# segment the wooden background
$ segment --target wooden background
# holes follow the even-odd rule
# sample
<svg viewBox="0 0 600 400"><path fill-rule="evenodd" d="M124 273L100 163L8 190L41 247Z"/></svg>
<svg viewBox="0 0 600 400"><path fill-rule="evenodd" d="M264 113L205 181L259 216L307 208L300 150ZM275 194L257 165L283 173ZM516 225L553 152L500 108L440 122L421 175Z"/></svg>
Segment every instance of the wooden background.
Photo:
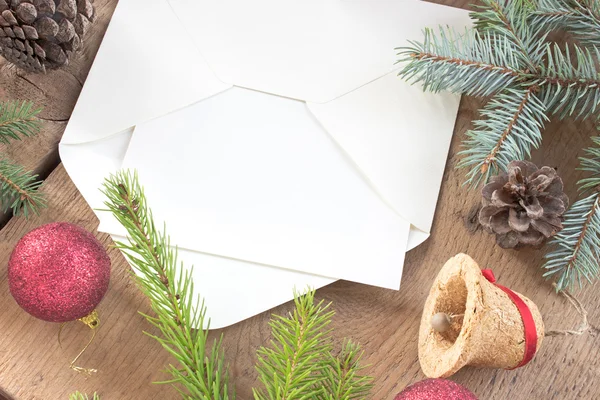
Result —
<svg viewBox="0 0 600 400"><path fill-rule="evenodd" d="M166 377L160 370L171 360L157 343L142 334L142 330L151 330L137 312L148 311L148 304L129 279L127 264L116 250L109 251L113 264L113 278L109 292L99 308L103 323L96 340L81 360L82 365L96 367L100 372L88 379L69 370L68 363L88 339L89 331L80 323L71 323L63 332L63 349L57 343L58 325L39 321L20 310L9 294L5 268L12 248L25 233L42 224L57 221L71 221L95 232L98 222L60 165L57 146L79 94L116 4L117 0L95 0L99 17L86 39L84 51L65 69L42 75L27 74L16 70L0 59L0 99L30 99L43 106L44 130L38 137L0 148L10 159L24 164L46 179L43 189L50 204L39 216L28 220L0 216L0 335L0 394L12 399L66 399L72 391L98 392L103 400L124 399L178 399L175 389L151 383ZM370 374L375 377L374 399L391 399L406 386L423 379L417 356L418 326L423 305L436 274L447 259L460 251L468 253L484 267L492 267L501 283L528 296L540 307L548 329L573 328L580 322L577 314L541 277L542 252L533 250L507 251L494 246L494 238L477 229L472 212L481 196L462 187L464 172L455 170L460 142L482 104L476 99L463 98L444 178L432 235L429 240L408 254L401 289L397 292L341 281L318 291L318 297L333 301L337 314L334 321L337 338L349 337L363 344ZM452 378L470 389L482 399L600 399L600 349L594 336L564 338L548 338L532 363L524 368L512 371L465 368ZM257 383L254 368L257 347L268 342L270 332L267 325L271 312L284 313L292 307L286 304L213 334L225 334L224 346L239 399L251 399L251 386ZM575 184L580 175L575 169L582 148L590 144L589 136L595 133L592 124L567 120L552 122L546 131L543 146L532 158L536 163L557 167L572 200L576 197ZM595 287L587 287L579 296L588 309L592 323L600 322L600 296ZM439 3L466 8L469 0L446 0ZM112 243L106 235L96 234L107 247Z"/></svg>

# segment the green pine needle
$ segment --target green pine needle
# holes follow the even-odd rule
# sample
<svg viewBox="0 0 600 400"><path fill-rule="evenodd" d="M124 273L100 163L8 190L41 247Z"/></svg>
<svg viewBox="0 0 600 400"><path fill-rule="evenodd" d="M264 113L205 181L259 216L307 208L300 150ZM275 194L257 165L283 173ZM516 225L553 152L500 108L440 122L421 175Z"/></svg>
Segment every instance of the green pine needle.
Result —
<svg viewBox="0 0 600 400"><path fill-rule="evenodd" d="M532 24L541 27L547 31L558 29L566 30L572 34L575 40L587 47L600 47L600 3L596 0L537 0L538 5L533 15Z"/></svg>
<svg viewBox="0 0 600 400"><path fill-rule="evenodd" d="M324 388L323 392L315 397L319 400L329 400L333 399L346 400L357 400L367 398L373 387L371 377L360 375L360 372L365 368L359 364L363 355L359 345L354 343L349 340L346 340L340 353L337 357L330 354L328 360L329 366L325 371Z"/></svg>
<svg viewBox="0 0 600 400"><path fill-rule="evenodd" d="M479 96L493 96L481 112L484 119L475 122L475 129L468 132L459 166L468 168L466 183L474 187L486 183L491 176L505 170L510 161L529 158L532 149L540 146L543 128L549 114L565 117L587 118L600 109L600 78L597 63L600 58L600 51L597 47L583 48L574 44L562 48L557 44L547 42L548 24L535 9L535 2L506 0L484 0L471 15L475 20L475 29L467 30L464 35L457 35L449 29L441 29L437 35L427 28L422 42L412 42L409 47L399 49L400 62L406 63L399 75L407 81L422 83L424 90L435 92L446 90L456 93ZM595 19L599 29L592 24L585 25L600 36L599 6L590 6L584 11L576 11ZM553 12L563 13L563 8L549 0L544 0L540 6L545 8L546 18ZM568 4L581 3L573 0Z"/></svg>
<svg viewBox="0 0 600 400"><path fill-rule="evenodd" d="M430 29L425 29L423 42L410 42L411 46L398 48L399 63L407 63L399 73L402 78L413 83L421 82L424 90L434 92L446 90L451 92L479 96L487 96L501 91L510 85L518 82L526 73L521 67L520 57L512 49L509 39L505 36L492 33L483 36L475 30L467 30L462 36L450 29L440 28L438 36Z"/></svg>
<svg viewBox="0 0 600 400"><path fill-rule="evenodd" d="M330 325L334 312L329 309L330 305L321 301L315 304L315 292L311 290L303 296L295 295L295 310L288 317L274 316L270 323L273 336L270 347L261 347L258 351L257 371L264 388L254 390L254 399L259 400L287 400L326 399L345 400L366 398L371 389L371 378L360 375L361 368L360 363L361 352L357 345L347 341L340 356L333 356Z"/></svg>
<svg viewBox="0 0 600 400"><path fill-rule="evenodd" d="M309 291L305 296L295 296L295 310L288 317L274 316L270 323L274 338L271 342L271 347L261 347L258 351L259 360L257 368L260 380L264 386L266 391L254 389L254 396L256 400L277 399L295 400L312 398L321 392L323 388L317 387L321 380L320 370L325 368L322 362L323 356L331 351L331 344L327 338L330 331L328 327L335 312L329 310L330 304L324 305L323 301L315 304L314 299L315 291Z"/></svg>
<svg viewBox="0 0 600 400"><path fill-rule="evenodd" d="M83 394L78 391L69 396L69 400L100 400L100 397L96 394L98 393L94 393L92 398L90 399L87 394Z"/></svg>
<svg viewBox="0 0 600 400"><path fill-rule="evenodd" d="M588 195L575 203L565 215L564 229L555 236L549 244L553 250L546 254L545 272L544 276L556 278L557 290L563 290L572 288L577 285L581 288L583 281L592 282L600 273L598 262L600 258L600 137L593 137L594 146L585 150L586 156L581 158L581 170L589 172L590 176L579 181L578 185L581 192Z"/></svg>
<svg viewBox="0 0 600 400"><path fill-rule="evenodd" d="M464 156L457 166L461 168L469 168L467 175L467 183L477 187L482 181L487 182L490 177L495 175L500 171L505 171L509 163L513 160L522 160L530 157L531 149L539 147L542 137L541 131L547 119L545 106L536 96L537 87L533 86L525 89L507 89L493 97L480 113L485 119L474 121L475 129L467 132L467 138L463 143L464 150L458 154Z"/></svg>
<svg viewBox="0 0 600 400"><path fill-rule="evenodd" d="M0 103L0 143L8 144L12 140L20 140L24 137L29 137L35 135L40 132L41 124L37 116L42 110L34 107L32 102L26 101L10 101L8 102Z"/></svg>
<svg viewBox="0 0 600 400"><path fill-rule="evenodd" d="M589 49L583 49L576 45L567 45L563 51L557 43L546 48L546 63L540 66L540 73L534 83L540 86L541 91L539 97L544 103L550 112L562 118L573 115L577 118L587 117L596 112L600 103L600 78L596 64L596 60L600 59L600 52L597 48ZM576 59L575 63L571 62L572 58Z"/></svg>
<svg viewBox="0 0 600 400"><path fill-rule="evenodd" d="M542 27L530 24L528 19L535 6L531 1L523 0L483 0L483 6L473 6L477 11L469 14L475 21L475 29L482 34L497 34L507 38L512 49L517 55L521 67L535 73L544 56L544 40L547 33L543 33Z"/></svg>
<svg viewBox="0 0 600 400"><path fill-rule="evenodd" d="M169 365L168 370L173 379L164 383L175 384L184 399L220 400L235 399L229 392L229 375L228 368L225 364L221 340L214 341L210 350L207 348L208 330L201 329L205 324L206 309L203 302L194 296L192 270L187 271L178 262L177 250L172 248L169 236L164 232L159 232L156 228L151 211L147 204L143 189L139 183L137 175L129 172L121 172L111 176L105 181L103 192L107 198L105 204L115 217L128 231L128 243L117 242L115 246L122 250L136 274L136 280L143 293L149 298L154 316L144 315L148 322L160 330L160 335L149 335L159 342L177 361L177 365Z"/></svg>
<svg viewBox="0 0 600 400"><path fill-rule="evenodd" d="M5 159L0 157L0 209L4 212L11 210L15 216L22 215L27 217L32 213L37 214L39 209L46 206L45 199L42 193L38 192L42 182L37 180L37 175L25 170L22 166L12 163Z"/></svg>

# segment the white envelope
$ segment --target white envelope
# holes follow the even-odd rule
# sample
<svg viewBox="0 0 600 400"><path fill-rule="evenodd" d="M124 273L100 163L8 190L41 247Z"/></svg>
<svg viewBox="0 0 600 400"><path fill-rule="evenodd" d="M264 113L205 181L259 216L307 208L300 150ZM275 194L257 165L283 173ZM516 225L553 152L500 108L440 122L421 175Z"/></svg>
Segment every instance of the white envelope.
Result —
<svg viewBox="0 0 600 400"><path fill-rule="evenodd" d="M396 78L395 47L420 36L422 27L443 24L462 28L469 23L466 11L416 1L322 0L318 2L287 0L228 1L186 0L120 0L60 145L61 159L74 182L92 208L102 208L101 182L107 175L125 165L138 168L152 205L161 210L173 193L158 192L160 169L148 161L167 145L174 146L177 137L187 142L196 128L209 122L199 116L217 104L222 109L230 104L233 120L237 111L254 106L262 117L251 121L257 127L278 128L290 136L297 126L295 145L313 145L321 152L312 176L341 180L341 191L329 191L319 215L325 219L321 229L337 228L321 237L335 254L328 259L316 251L320 240L305 241L320 228L312 211L320 207L313 191L305 215L294 222L306 227L294 248L292 235L275 252L264 245L274 237L266 234L245 248L241 235L232 246L224 230L213 238L209 235L223 220L201 226L196 240L185 233L193 223L206 219L211 213L189 214L195 210L185 206L178 218L161 211L175 242L186 248L180 253L187 265L195 264L195 288L206 300L213 329L229 325L291 299L291 287L321 287L340 277L398 289L404 251L424 241L430 230L459 99L451 95L428 95ZM342 225L344 213L333 207L351 194L352 199L345 212L364 211L359 227ZM108 214L99 212L100 228L119 238L123 231ZM268 107L289 111L289 129L268 120ZM162 152L168 162L189 161L189 157ZM303 157L297 157L286 164L288 174L294 170ZM307 178L304 187L317 190L322 182ZM340 261L355 265L341 274ZM212 164L219 161L205 152L203 159ZM310 253L299 251L300 244L313 246ZM357 244L345 255L343 244ZM264 138L272 138L273 131L263 130ZM162 145L153 140L163 134ZM177 130L164 131L179 122ZM378 273L369 278L371 268ZM332 245L331 237L341 238Z"/></svg>

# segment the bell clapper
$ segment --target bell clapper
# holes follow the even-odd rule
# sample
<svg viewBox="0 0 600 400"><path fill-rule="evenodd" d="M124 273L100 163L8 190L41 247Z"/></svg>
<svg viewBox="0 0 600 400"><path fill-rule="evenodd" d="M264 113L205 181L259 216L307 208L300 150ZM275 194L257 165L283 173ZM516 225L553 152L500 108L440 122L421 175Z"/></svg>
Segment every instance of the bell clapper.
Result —
<svg viewBox="0 0 600 400"><path fill-rule="evenodd" d="M433 329L437 332L441 333L445 332L449 329L456 318L463 317L465 314L457 314L457 315L440 312L433 315L431 321L431 325Z"/></svg>

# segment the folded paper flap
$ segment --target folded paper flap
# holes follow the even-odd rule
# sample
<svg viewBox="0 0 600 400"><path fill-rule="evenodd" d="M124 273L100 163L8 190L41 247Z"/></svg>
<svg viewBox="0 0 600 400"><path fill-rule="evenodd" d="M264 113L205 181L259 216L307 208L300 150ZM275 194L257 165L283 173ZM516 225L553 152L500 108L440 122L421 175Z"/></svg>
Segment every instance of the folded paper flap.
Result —
<svg viewBox="0 0 600 400"><path fill-rule="evenodd" d="M380 200L354 168L343 153L310 114L303 102L234 87L225 92L180 111L138 126L125 158L124 166L138 169L158 221L168 220L173 241L181 246L212 254L398 289L410 224L399 217ZM169 192L165 193L165 184L169 185Z"/></svg>
<svg viewBox="0 0 600 400"><path fill-rule="evenodd" d="M412 86L399 79L395 73L391 73L338 99L324 104L308 103L308 107L333 138L348 155L385 202L399 215L424 232L430 232L441 181L458 109L460 97L449 93L441 94L424 93L420 86Z"/></svg>
<svg viewBox="0 0 600 400"><path fill-rule="evenodd" d="M216 2L211 0L168 0L209 64L221 80L229 84L305 101L324 103L354 90L394 70L396 58L394 48L404 44L407 39L420 37L423 26L445 24L464 26L466 11L415 0L390 1L354 0L350 1L332 0L309 1L293 0L228 0Z"/></svg>
<svg viewBox="0 0 600 400"><path fill-rule="evenodd" d="M60 156L68 174L77 187L83 197L94 211L104 207L105 198L100 189L108 176L120 169L133 132L133 128L103 139L81 144L73 144L59 143L59 150ZM102 214L98 214L101 221Z"/></svg>
<svg viewBox="0 0 600 400"><path fill-rule="evenodd" d="M67 144L90 142L113 135L139 123L168 113L208 97L229 87L218 80L207 65L175 15L165 0L130 0L119 2L105 36L62 141Z"/></svg>

